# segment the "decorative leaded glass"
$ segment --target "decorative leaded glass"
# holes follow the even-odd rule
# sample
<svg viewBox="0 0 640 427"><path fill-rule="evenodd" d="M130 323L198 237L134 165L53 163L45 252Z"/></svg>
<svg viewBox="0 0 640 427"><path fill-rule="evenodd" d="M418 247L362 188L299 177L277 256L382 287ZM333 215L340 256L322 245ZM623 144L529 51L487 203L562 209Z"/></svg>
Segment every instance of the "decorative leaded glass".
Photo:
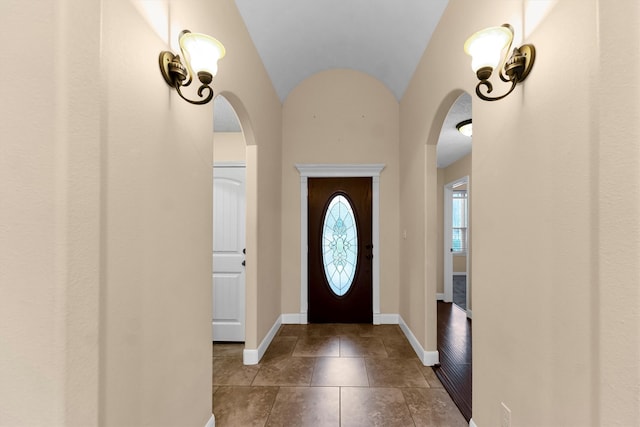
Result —
<svg viewBox="0 0 640 427"><path fill-rule="evenodd" d="M345 294L351 286L355 275L358 248L357 227L352 207L347 198L342 195L337 195L330 202L323 221L322 238L322 256L325 275L332 290L336 295L341 296Z"/></svg>

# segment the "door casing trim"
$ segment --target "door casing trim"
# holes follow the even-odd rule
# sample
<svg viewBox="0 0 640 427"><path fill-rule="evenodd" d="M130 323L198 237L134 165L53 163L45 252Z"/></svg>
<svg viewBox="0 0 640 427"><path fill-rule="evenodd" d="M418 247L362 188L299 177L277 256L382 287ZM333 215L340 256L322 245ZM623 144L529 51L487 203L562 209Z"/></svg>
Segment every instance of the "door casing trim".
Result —
<svg viewBox="0 0 640 427"><path fill-rule="evenodd" d="M453 188L460 184L466 184L470 201L470 177L467 175L450 182L444 185L443 218L444 222L443 269L444 289L443 300L449 303L453 301L453 262L450 250L452 243L452 237L451 233L452 225L452 210ZM470 302L469 287L471 279L471 275L469 272L471 253L470 245L468 245L466 256L466 273L467 277L466 286L466 307L470 308ZM471 225L469 220L467 226L468 232L468 236L470 236ZM470 216L469 202L467 205L467 218L471 217Z"/></svg>
<svg viewBox="0 0 640 427"><path fill-rule="evenodd" d="M308 323L308 236L307 232L308 226L308 178L337 177L372 177L372 232L373 254L372 275L373 309L373 324L381 324L380 303L380 269L379 246L379 231L380 225L379 212L380 208L379 189L379 177L386 164L294 164L300 174L300 201L301 221L300 236L301 240L300 251L301 268L300 303L300 319L303 324Z"/></svg>

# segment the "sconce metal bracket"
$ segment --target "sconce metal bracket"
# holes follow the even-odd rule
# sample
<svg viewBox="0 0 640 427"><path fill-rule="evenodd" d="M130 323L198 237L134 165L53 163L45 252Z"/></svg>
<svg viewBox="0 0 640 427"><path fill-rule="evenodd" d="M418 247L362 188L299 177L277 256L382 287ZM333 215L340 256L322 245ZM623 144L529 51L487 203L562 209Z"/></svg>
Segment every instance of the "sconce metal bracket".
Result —
<svg viewBox="0 0 640 427"><path fill-rule="evenodd" d="M182 92L181 87L189 86L192 82L192 78L186 67L182 63L179 55L175 55L169 51L164 51L160 53L159 62L161 73L167 84L176 90L181 98L190 103L196 105L202 105L207 103L213 99L214 94L213 90L209 85L212 80L211 74L206 72L199 72L198 77L202 84L198 89L197 93L202 99L198 101L194 101L186 98ZM207 91L207 97L204 96L205 91Z"/></svg>
<svg viewBox="0 0 640 427"><path fill-rule="evenodd" d="M529 44L526 44L519 47L514 48L512 55L507 61L504 67L504 72L507 76L506 78L501 72L500 79L506 82L511 82L515 80L519 83L525 80L531 69L535 60L535 49L533 45Z"/></svg>
<svg viewBox="0 0 640 427"><path fill-rule="evenodd" d="M161 71L161 73L167 84L174 88L176 87L176 82L183 86L189 85L190 81L186 84L181 83L188 77L188 72L185 66L181 62L179 55L175 55L169 51L164 51L160 53L159 60L159 64Z"/></svg>
<svg viewBox="0 0 640 427"><path fill-rule="evenodd" d="M493 85L487 78L491 75L484 69L478 70L478 77L480 81L476 87L476 93L479 98L486 101L496 101L504 98L510 94L515 88L517 84L525 80L529 74L535 60L535 47L530 44L526 44L519 47L514 48L513 53L504 65L504 69L500 73L500 79L504 82L511 83L511 88L503 95L496 97L491 97L486 95L481 92L482 87L486 88L487 95L493 91Z"/></svg>

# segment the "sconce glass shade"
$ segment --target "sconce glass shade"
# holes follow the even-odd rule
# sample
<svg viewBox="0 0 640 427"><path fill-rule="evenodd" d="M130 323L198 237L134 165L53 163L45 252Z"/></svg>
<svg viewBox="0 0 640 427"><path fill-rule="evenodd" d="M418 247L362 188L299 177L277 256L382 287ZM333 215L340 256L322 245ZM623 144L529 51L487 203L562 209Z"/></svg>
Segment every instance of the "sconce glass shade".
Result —
<svg viewBox="0 0 640 427"><path fill-rule="evenodd" d="M170 51L161 51L159 57L159 66L161 74L168 85L176 90L180 97L191 104L202 105L206 104L214 98L214 92L210 85L218 69L217 63L225 54L225 48L219 41L212 37L197 33L192 33L188 30L183 30L179 36L179 43L184 61L177 55ZM181 88L189 86L197 75L201 84L197 91L200 100L193 100L185 97Z"/></svg>
<svg viewBox="0 0 640 427"><path fill-rule="evenodd" d="M500 65L503 50L512 42L513 36L513 29L509 26L499 26L497 27L490 27L475 33L467 39L464 45L464 51L472 57L472 70L477 73L480 69L487 68L495 69Z"/></svg>
<svg viewBox="0 0 640 427"><path fill-rule="evenodd" d="M513 28L510 24L506 23L499 27L490 27L477 32L467 39L464 45L464 51L472 57L472 68L479 81L476 87L476 93L479 98L486 101L496 101L504 98L513 92L517 84L522 82L527 78L535 60L535 47L531 44L525 44L519 47L515 47L508 59L505 50L511 50L514 34ZM500 65L499 76L501 81L511 83L511 87L505 94L498 96L488 96L493 90L493 85L489 80L493 72Z"/></svg>
<svg viewBox="0 0 640 427"><path fill-rule="evenodd" d="M180 36L179 41L180 47L187 64L193 76L199 76L203 72L210 74L210 77L214 77L217 73L218 67L217 63L219 59L223 58L226 52L224 46L216 39L208 35L183 31Z"/></svg>

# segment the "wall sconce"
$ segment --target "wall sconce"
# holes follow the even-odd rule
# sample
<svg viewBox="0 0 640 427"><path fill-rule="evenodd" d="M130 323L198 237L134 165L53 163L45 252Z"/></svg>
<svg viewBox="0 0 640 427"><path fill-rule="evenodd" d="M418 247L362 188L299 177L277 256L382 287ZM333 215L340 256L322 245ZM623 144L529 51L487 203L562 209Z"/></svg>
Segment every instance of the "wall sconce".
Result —
<svg viewBox="0 0 640 427"><path fill-rule="evenodd" d="M461 122L456 125L456 129L463 135L468 137L472 137L472 119L468 119Z"/></svg>
<svg viewBox="0 0 640 427"><path fill-rule="evenodd" d="M472 57L472 68L480 81L476 87L476 93L481 100L494 101L504 98L513 91L517 83L524 81L528 75L535 60L535 49L533 45L527 44L514 48L510 58L505 62L506 56L502 54L506 46L506 53L511 49L514 33L513 27L507 23L499 27L490 27L477 32L467 39L464 45L464 51ZM485 86L488 94L494 90L492 84L488 81L494 69L504 62L504 67L500 69L500 79L505 82L511 82L512 85L508 92L501 96L495 97L490 97L480 92L481 86Z"/></svg>
<svg viewBox="0 0 640 427"><path fill-rule="evenodd" d="M169 51L160 52L159 60L160 70L167 84L176 89L181 98L190 103L200 105L208 103L214 96L213 89L209 86L218 69L217 61L226 55L225 47L217 40L205 34L193 33L188 30L183 30L179 36L179 43L186 65L183 65L179 55L175 55ZM202 100L194 101L187 98L182 94L181 87L190 85L196 75L202 84L197 92L202 99L204 91L208 89L208 95Z"/></svg>

